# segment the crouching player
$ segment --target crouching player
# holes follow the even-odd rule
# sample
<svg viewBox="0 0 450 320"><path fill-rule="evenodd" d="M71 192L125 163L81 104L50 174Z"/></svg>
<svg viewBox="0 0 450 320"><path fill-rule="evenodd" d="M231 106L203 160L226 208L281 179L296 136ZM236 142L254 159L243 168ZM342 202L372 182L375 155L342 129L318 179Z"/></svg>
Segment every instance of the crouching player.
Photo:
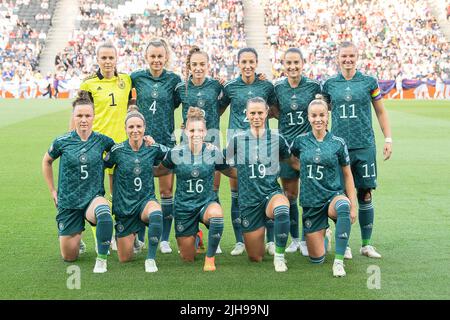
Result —
<svg viewBox="0 0 450 320"><path fill-rule="evenodd" d="M84 230L85 219L92 225L97 226L95 233L98 253L93 273L103 273L107 271L107 255L113 230L111 211L105 198L104 179L103 153L109 151L114 144L112 139L99 133L92 131L94 116L94 106L86 92L80 92L73 104L72 118L75 126L74 130L56 139L44 156L42 163L43 174L58 212L56 217L60 243L61 254L64 260L72 262L78 258L80 248L81 234ZM58 190L55 189L53 177L53 161L61 157L59 168Z"/></svg>
<svg viewBox="0 0 450 320"><path fill-rule="evenodd" d="M333 268L333 276L342 277L346 275L343 262L345 252L350 235L351 225L356 219L356 196L347 147L343 139L335 136L327 131L329 115L327 103L318 94L319 98L314 100L308 106L308 119L312 127L312 131L298 136L294 140L291 147L292 155L291 160L296 157L300 160L294 168L300 171L301 186L300 191L300 204L303 208L303 215L302 219L306 238L309 255L311 262L319 264L325 260L326 249L325 240L325 234L328 227L328 216L336 222L335 238L336 242L336 253ZM342 186L341 169L345 184Z"/></svg>
<svg viewBox="0 0 450 320"><path fill-rule="evenodd" d="M216 169L229 176L236 177L231 168L227 164L221 151L214 146L205 144L205 138L207 134L206 123L203 110L196 107L188 108L185 132L188 141L170 150L156 171L161 174L170 173L170 168L174 172L177 178L175 198L175 233L181 257L186 261L194 261L196 253L195 242L195 237L199 230L199 221L209 228L208 239L208 245L203 271L215 271L215 255L224 229L223 211L219 203L217 195L214 191L214 179Z"/></svg>
<svg viewBox="0 0 450 320"><path fill-rule="evenodd" d="M237 170L237 177L239 193L239 206L241 226L244 238L245 248L251 261L261 262L265 254L264 238L266 221L274 218L275 245L274 264L276 272L284 272L288 269L284 258L284 254L290 228L289 209L289 201L283 193L277 180L279 176L280 167L279 160L286 160L290 158L289 146L284 138L280 135L266 127L266 121L268 114L268 105L262 97L255 97L247 101L246 115L250 124L250 128L236 134L227 146L226 154L228 162L232 161Z"/></svg>
<svg viewBox="0 0 450 320"><path fill-rule="evenodd" d="M129 139L119 144L115 144L105 158L105 164L109 169L114 167L113 182L113 210L116 221L116 230L118 255L120 263L132 260L134 253L134 244L137 234L144 226L148 226L148 238L149 244L147 258L145 262L145 272L158 272L155 260L157 248L162 232L162 216L161 207L155 198L153 167L156 162L163 159L168 149L162 145L154 144L149 147L144 144L145 121L144 116L133 108L130 108L125 121L125 128Z"/></svg>

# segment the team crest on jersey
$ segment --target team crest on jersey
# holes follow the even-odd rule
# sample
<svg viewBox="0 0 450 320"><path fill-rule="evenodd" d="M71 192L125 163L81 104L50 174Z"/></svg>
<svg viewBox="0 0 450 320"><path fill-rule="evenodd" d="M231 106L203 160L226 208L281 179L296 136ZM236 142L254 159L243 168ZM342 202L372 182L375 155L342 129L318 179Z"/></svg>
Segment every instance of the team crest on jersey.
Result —
<svg viewBox="0 0 450 320"><path fill-rule="evenodd" d="M198 177L200 173L199 170L195 168L196 169L193 169L191 173L192 177L196 178Z"/></svg>
<svg viewBox="0 0 450 320"><path fill-rule="evenodd" d="M305 225L308 229L311 228L312 224L311 220L308 219L305 221Z"/></svg>
<svg viewBox="0 0 450 320"><path fill-rule="evenodd" d="M142 170L140 166L135 166L133 170L133 172L135 176L139 176L141 174Z"/></svg>
<svg viewBox="0 0 450 320"><path fill-rule="evenodd" d="M245 217L242 221L242 225L246 228L249 226L249 222Z"/></svg>
<svg viewBox="0 0 450 320"><path fill-rule="evenodd" d="M58 227L60 231L64 230L65 227L63 222L60 222L58 225Z"/></svg>
<svg viewBox="0 0 450 320"><path fill-rule="evenodd" d="M125 81L124 83L123 79L120 79L118 86L120 89L124 89L125 87Z"/></svg>
<svg viewBox="0 0 450 320"><path fill-rule="evenodd" d="M158 98L159 94L158 90L158 86L159 85L155 84L152 89L151 95L154 99Z"/></svg>
<svg viewBox="0 0 450 320"><path fill-rule="evenodd" d="M83 164L87 163L87 155L83 153L83 154L80 155L79 159L80 163L84 163Z"/></svg>
<svg viewBox="0 0 450 320"><path fill-rule="evenodd" d="M320 148L317 148L316 150L316 154L314 155L313 160L316 163L320 163L321 158L320 156L321 152Z"/></svg>
<svg viewBox="0 0 450 320"><path fill-rule="evenodd" d="M352 100L351 90L350 87L347 87L345 90L344 99L348 102Z"/></svg>
<svg viewBox="0 0 450 320"><path fill-rule="evenodd" d="M202 108L204 107L206 103L204 99L201 98L197 100L197 106L201 108Z"/></svg>
<svg viewBox="0 0 450 320"><path fill-rule="evenodd" d="M291 98L291 104L290 106L292 110L296 110L298 109L298 105L296 99L296 95L294 94Z"/></svg>
<svg viewBox="0 0 450 320"><path fill-rule="evenodd" d="M184 230L184 226L181 224L177 224L176 229L177 227L177 231L182 232Z"/></svg>

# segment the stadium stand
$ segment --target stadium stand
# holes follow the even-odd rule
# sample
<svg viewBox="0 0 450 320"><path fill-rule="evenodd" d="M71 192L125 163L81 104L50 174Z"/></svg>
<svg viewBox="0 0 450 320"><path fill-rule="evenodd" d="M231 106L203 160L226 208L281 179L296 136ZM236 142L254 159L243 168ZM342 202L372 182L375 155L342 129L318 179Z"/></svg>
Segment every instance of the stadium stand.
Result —
<svg viewBox="0 0 450 320"><path fill-rule="evenodd" d="M29 0L18 0L14 1L0 1L0 67L2 71L2 76L0 82L0 89L2 92L2 97L5 98L8 91L12 97L35 97L38 83L42 78L37 69L39 56L44 45L45 45L46 35L51 25L51 18L53 14L56 0L47 0L43 1Z"/></svg>
<svg viewBox="0 0 450 320"><path fill-rule="evenodd" d="M112 40L118 49L119 57L118 70L127 73L147 66L142 54L146 44L152 36L168 38L173 50L170 69L182 75L185 59L191 44L197 44L210 54L211 75L230 79L237 75L236 55L238 50L247 45L244 27L244 0L156 0L150 1L128 0L80 0L76 26L70 40L55 58L54 72L41 76L37 69L39 56L46 42L57 0L0 0L0 65L2 72L0 87L4 98L7 90L13 97L33 97L37 86L42 95L47 92L49 86L59 83L61 92L75 90L82 78L96 70L95 51L97 45L106 40ZM344 40L351 40L356 43L360 52L360 69L379 78L383 94L395 88L395 79L401 79L404 89L413 88L415 97L428 98L426 88L445 85L445 94L438 97L450 98L450 61L449 41L444 36L426 1L401 0L397 1L329 0L312 2L305 0L253 0L254 5L263 4L265 12L265 33L267 37L267 49L271 58L273 78L282 77L281 54L290 46L301 47L307 61L303 71L309 77L321 80L337 71L335 61L337 44Z"/></svg>
<svg viewBox="0 0 450 320"><path fill-rule="evenodd" d="M425 1L401 0L393 2L387 1L367 1L345 0L336 1L274 0L265 0L267 39L270 49L274 76L281 76L281 55L289 46L298 46L304 51L305 57L309 63L305 66L306 74L315 79L321 79L337 72L335 60L337 43L348 39L356 43L360 52L362 71L375 75L380 79L395 79L400 72L404 79L416 79L443 72L448 75L450 71L449 54L449 44L441 32Z"/></svg>
<svg viewBox="0 0 450 320"><path fill-rule="evenodd" d="M139 6L136 2L119 0L101 1L84 0L80 2L80 15L78 19L79 24L74 32L73 37L65 49L72 57L75 62L75 69L81 69L83 74L92 73L97 67L95 61L95 49L98 43L109 39L114 42L119 52L119 60L118 69L122 72L129 72L146 66L143 56L143 51L148 40L153 37L163 37L168 39L172 47L173 53L171 69L182 75L184 64L184 58L188 52L190 45L196 44L200 46L210 54L212 76L221 76L228 79L236 75L237 71L235 60L237 50L245 45L245 38L243 24L243 10L241 1L227 0L205 1L191 1L191 5L186 1L150 1L137 13Z"/></svg>

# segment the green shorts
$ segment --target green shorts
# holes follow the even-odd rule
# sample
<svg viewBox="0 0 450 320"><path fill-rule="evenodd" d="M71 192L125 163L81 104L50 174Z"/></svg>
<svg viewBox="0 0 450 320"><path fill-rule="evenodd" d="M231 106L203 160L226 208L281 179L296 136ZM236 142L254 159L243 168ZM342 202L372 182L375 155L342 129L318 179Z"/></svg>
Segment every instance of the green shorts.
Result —
<svg viewBox="0 0 450 320"><path fill-rule="evenodd" d="M299 171L298 171L294 169L288 164L284 162L280 162L280 177L286 179L299 179Z"/></svg>
<svg viewBox="0 0 450 320"><path fill-rule="evenodd" d="M267 206L272 198L274 196L278 194L283 194L281 190L280 191L276 190L278 191L273 192L264 198L255 206L239 206L242 232L245 233L254 231L266 225L266 221L271 219L266 216L266 210Z"/></svg>
<svg viewBox="0 0 450 320"><path fill-rule="evenodd" d="M325 229L329 228L328 219L328 212L330 201L326 203L321 207L303 207L303 212L302 217L303 227L304 233L313 233Z"/></svg>
<svg viewBox="0 0 450 320"><path fill-rule="evenodd" d="M192 210L187 214L186 212L175 209L174 211L175 235L177 237L185 237L192 236L197 234L199 230L199 222L203 222L203 218L206 211L209 206L214 203L219 203L213 200L208 202L204 205L193 210Z"/></svg>
<svg viewBox="0 0 450 320"><path fill-rule="evenodd" d="M376 152L375 146L369 148L355 149L349 150L349 155L351 164L351 168L354 180L355 187L359 189L375 189L377 185L376 181L377 175Z"/></svg>
<svg viewBox="0 0 450 320"><path fill-rule="evenodd" d="M85 220L89 222L92 226L96 226L86 219L86 212L92 201L82 209L76 209L58 208L58 212L56 218L58 233L59 236L67 236L72 235L83 232L85 229Z"/></svg>
<svg viewBox="0 0 450 320"><path fill-rule="evenodd" d="M147 226L141 219L141 214L145 208L145 207L149 201L153 201L157 202L156 198L152 198L149 200L143 201L141 205L137 207L137 208L132 214L128 215L121 215L115 214L115 226L116 236L119 238L125 237L131 234L136 233L144 227Z"/></svg>

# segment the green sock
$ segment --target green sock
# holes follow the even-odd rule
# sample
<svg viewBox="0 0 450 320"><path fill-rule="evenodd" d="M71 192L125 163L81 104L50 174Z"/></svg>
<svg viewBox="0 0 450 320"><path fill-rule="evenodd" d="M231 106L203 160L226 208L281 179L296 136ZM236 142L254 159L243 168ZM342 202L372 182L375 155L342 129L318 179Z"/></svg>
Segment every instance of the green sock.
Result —
<svg viewBox="0 0 450 320"><path fill-rule="evenodd" d="M208 245L206 256L209 257L213 257L215 254L223 233L224 225L224 221L223 217L214 217L209 219Z"/></svg>
<svg viewBox="0 0 450 320"><path fill-rule="evenodd" d="M290 226L289 211L289 206L283 205L277 206L274 210L274 225L276 252L281 254L285 252L285 248L287 243Z"/></svg>
<svg viewBox="0 0 450 320"><path fill-rule="evenodd" d="M335 249L336 255L340 255L343 256L347 247L349 239L351 229L350 212L350 204L348 200L340 199L335 204L335 208L337 213L337 217L335 235L336 247Z"/></svg>
<svg viewBox="0 0 450 320"><path fill-rule="evenodd" d="M110 207L107 205L98 205L94 210L97 222L96 231L96 237L98 256L104 259L106 259L110 244L113 232L113 224Z"/></svg>
<svg viewBox="0 0 450 320"><path fill-rule="evenodd" d="M148 235L148 248L147 259L155 259L159 240L161 238L162 228L162 211L154 211L149 214Z"/></svg>
<svg viewBox="0 0 450 320"><path fill-rule="evenodd" d="M363 246L370 244L370 241L372 233L374 220L374 210L373 206L372 201L358 201L359 205L358 216L360 226L362 242Z"/></svg>

